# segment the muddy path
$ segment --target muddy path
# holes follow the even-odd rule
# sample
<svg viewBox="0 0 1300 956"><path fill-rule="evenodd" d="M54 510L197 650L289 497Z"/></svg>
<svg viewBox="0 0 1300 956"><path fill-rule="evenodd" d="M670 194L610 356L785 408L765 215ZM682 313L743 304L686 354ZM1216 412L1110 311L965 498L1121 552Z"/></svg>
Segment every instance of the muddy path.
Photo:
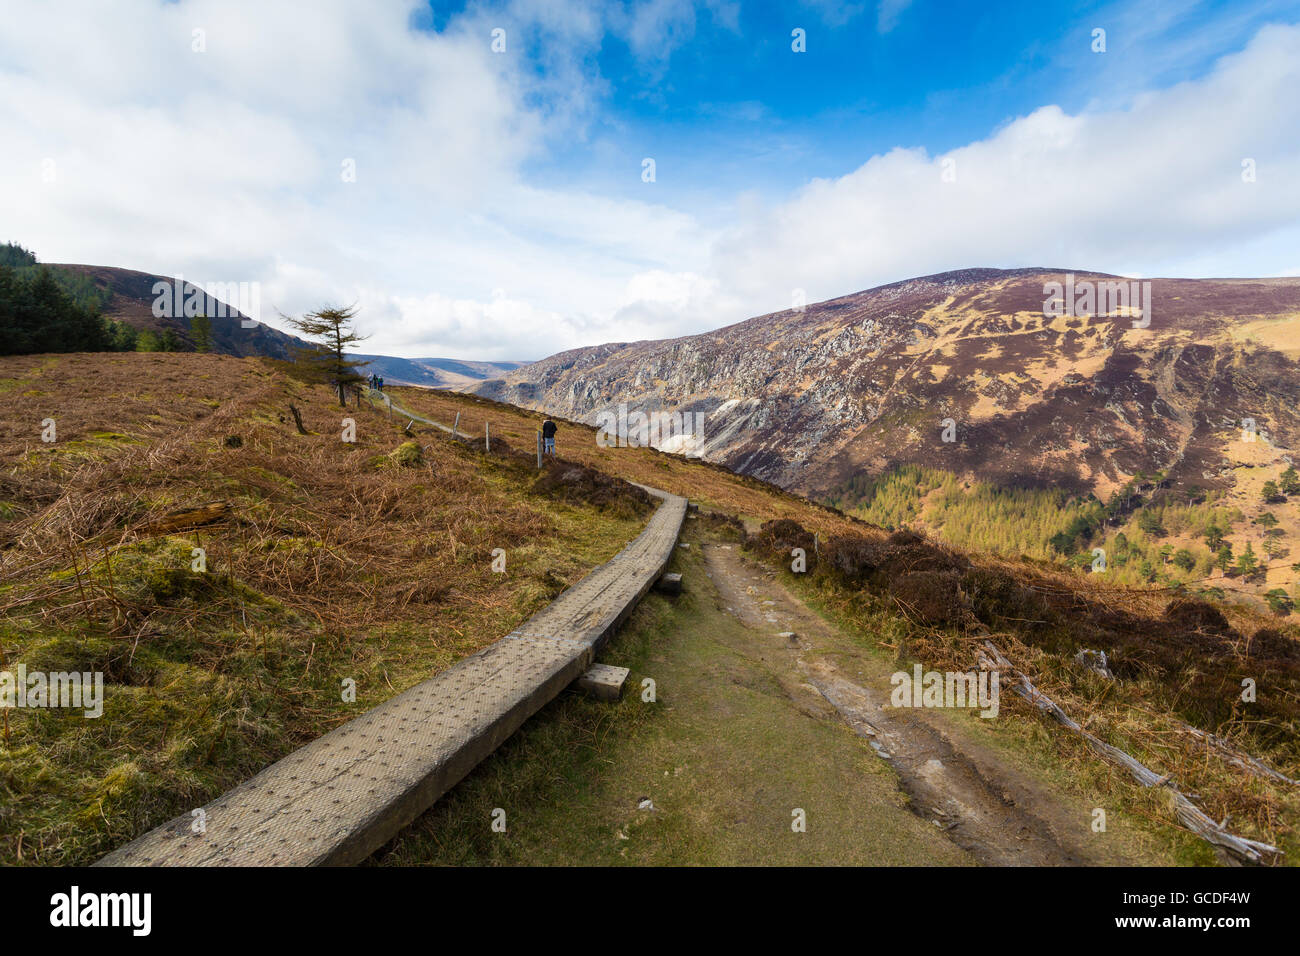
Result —
<svg viewBox="0 0 1300 956"><path fill-rule="evenodd" d="M1108 841L1098 841L1089 829L1087 809L1014 766L1013 762L982 743L954 715L940 710L890 707L890 675L898 666L873 655L827 622L782 585L774 573L747 560L735 544L703 542L704 566L724 610L746 625L755 650L793 695L802 695L805 708L818 709L845 722L893 769L913 811L943 832L947 838L985 865L1072 866L1150 862L1133 859Z"/></svg>

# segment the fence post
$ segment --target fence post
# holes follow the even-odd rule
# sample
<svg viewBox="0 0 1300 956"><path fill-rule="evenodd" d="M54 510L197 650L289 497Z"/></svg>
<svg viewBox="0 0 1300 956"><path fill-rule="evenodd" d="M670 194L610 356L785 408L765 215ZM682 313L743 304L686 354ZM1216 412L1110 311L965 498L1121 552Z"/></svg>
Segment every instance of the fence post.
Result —
<svg viewBox="0 0 1300 956"><path fill-rule="evenodd" d="M490 452L490 423L485 420L485 452Z"/></svg>
<svg viewBox="0 0 1300 956"><path fill-rule="evenodd" d="M540 429L536 432L537 444L537 465L539 470L541 470L543 466L542 461L542 434Z"/></svg>

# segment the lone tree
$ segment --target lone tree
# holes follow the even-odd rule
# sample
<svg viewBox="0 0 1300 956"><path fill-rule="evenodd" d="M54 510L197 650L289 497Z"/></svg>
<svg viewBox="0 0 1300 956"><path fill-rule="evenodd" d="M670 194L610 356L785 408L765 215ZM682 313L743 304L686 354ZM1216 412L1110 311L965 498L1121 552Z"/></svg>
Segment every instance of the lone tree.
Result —
<svg viewBox="0 0 1300 956"><path fill-rule="evenodd" d="M292 326L311 342L311 348L299 350L296 362L311 380L329 383L336 389L341 406L346 407L346 390L348 386L363 381L363 377L355 370L366 363L347 357L346 349L367 338L356 333L350 326L358 310L354 305L346 307L325 307L299 318L283 316Z"/></svg>

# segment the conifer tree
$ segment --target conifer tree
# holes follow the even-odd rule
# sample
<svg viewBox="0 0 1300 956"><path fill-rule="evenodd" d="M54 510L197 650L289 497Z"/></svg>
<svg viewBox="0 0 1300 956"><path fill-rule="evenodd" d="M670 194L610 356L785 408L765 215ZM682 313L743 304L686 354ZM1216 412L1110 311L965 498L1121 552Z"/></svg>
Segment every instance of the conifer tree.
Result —
<svg viewBox="0 0 1300 956"><path fill-rule="evenodd" d="M299 350L295 364L312 380L329 383L337 392L341 406L346 407L346 391L348 386L363 381L363 377L355 370L367 363L347 357L347 348L366 339L354 331L350 324L357 314L356 305L345 307L325 307L299 318L283 316L291 325L312 343L311 349Z"/></svg>

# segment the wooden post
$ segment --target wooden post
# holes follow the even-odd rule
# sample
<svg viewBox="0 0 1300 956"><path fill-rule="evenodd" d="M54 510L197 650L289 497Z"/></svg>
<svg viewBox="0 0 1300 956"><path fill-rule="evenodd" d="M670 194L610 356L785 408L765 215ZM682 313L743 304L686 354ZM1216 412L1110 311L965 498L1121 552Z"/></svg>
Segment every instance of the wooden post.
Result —
<svg viewBox="0 0 1300 956"><path fill-rule="evenodd" d="M452 428L452 433L454 438L457 437L457 430L461 413L457 411L454 422Z"/></svg>
<svg viewBox="0 0 1300 956"><path fill-rule="evenodd" d="M485 420L485 452L490 452L490 423Z"/></svg>
<svg viewBox="0 0 1300 956"><path fill-rule="evenodd" d="M536 434L537 440L537 459L538 469L541 470L543 466L542 461L542 435L541 430L538 430Z"/></svg>

